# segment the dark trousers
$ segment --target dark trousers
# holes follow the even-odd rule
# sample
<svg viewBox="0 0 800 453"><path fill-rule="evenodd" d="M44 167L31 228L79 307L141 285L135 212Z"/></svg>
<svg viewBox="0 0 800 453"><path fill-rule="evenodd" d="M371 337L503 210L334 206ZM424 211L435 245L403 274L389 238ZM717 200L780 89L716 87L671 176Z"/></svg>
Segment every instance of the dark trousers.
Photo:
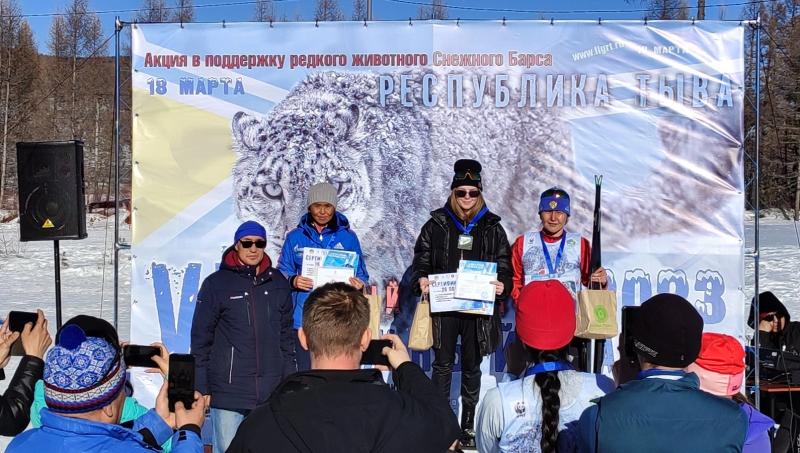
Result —
<svg viewBox="0 0 800 453"><path fill-rule="evenodd" d="M295 351L295 355L297 366L297 372L306 371L311 370L310 356L310 352L302 347L297 334L299 330L294 330Z"/></svg>
<svg viewBox="0 0 800 453"><path fill-rule="evenodd" d="M449 401L452 373L455 360L457 338L461 336L461 353L460 357L461 375L461 386L460 393L462 400L462 411L474 411L479 399L481 376L480 366L481 360L477 338L477 320L475 316L455 314L438 316L441 324L440 347L434 348L435 358L433 364L432 380Z"/></svg>

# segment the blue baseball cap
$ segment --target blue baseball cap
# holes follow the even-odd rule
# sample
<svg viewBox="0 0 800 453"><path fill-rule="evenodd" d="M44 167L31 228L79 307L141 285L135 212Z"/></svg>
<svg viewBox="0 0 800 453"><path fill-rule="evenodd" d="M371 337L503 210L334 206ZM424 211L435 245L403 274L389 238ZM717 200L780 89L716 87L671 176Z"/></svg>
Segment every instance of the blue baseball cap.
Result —
<svg viewBox="0 0 800 453"><path fill-rule="evenodd" d="M567 192L557 187L553 187L544 191L541 195L539 205L539 213L550 211L556 211L563 212L570 216L570 198Z"/></svg>
<svg viewBox="0 0 800 453"><path fill-rule="evenodd" d="M260 237L266 239L266 231L264 227L257 222L253 221L246 221L239 226L236 231L234 237L234 244L244 237L249 236L255 236Z"/></svg>

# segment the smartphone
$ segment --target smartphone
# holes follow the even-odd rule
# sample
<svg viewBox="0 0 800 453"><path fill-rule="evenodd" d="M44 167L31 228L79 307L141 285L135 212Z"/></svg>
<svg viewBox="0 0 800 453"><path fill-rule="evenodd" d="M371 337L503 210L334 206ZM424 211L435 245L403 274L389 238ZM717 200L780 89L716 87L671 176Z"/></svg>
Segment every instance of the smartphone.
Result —
<svg viewBox="0 0 800 453"><path fill-rule="evenodd" d="M190 354L171 354L169 358L168 391L168 405L171 412L175 412L175 403L181 401L186 409L191 408L194 401L195 384L194 380L195 364L194 357Z"/></svg>
<svg viewBox="0 0 800 453"><path fill-rule="evenodd" d="M152 357L160 355L160 349L154 346L134 345L128 345L123 348L123 353L125 364L129 367L135 367L158 368L158 366Z"/></svg>
<svg viewBox="0 0 800 453"><path fill-rule="evenodd" d="M9 330L13 332L20 332L20 333L24 330L25 324L29 323L36 324L39 315L35 312L11 311L9 314L7 321L9 324Z"/></svg>
<svg viewBox="0 0 800 453"><path fill-rule="evenodd" d="M633 339L631 335L631 327L636 321L636 314L640 306L624 306L621 311L622 329L622 339L624 343L624 353L626 358L631 361L637 361L637 355L633 345Z"/></svg>
<svg viewBox="0 0 800 453"><path fill-rule="evenodd" d="M377 365L382 365L389 366L388 357L382 354L383 347L387 347L391 348L392 344L391 340L371 340L367 350L362 355L360 363L362 364Z"/></svg>

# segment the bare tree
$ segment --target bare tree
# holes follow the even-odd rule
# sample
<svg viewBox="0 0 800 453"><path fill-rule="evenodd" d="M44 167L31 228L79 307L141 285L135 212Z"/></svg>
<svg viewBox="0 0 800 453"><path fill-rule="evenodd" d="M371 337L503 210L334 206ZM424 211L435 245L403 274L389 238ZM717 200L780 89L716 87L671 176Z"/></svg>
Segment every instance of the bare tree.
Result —
<svg viewBox="0 0 800 453"><path fill-rule="evenodd" d="M337 0L316 0L315 19L317 21L339 21L344 20L344 16L340 8Z"/></svg>
<svg viewBox="0 0 800 453"><path fill-rule="evenodd" d="M647 7L646 17L653 19L663 20L680 19L688 19L688 7L685 0L625 0L629 3L637 3Z"/></svg>
<svg viewBox="0 0 800 453"><path fill-rule="evenodd" d="M136 22L157 23L169 22L169 10L166 5L166 0L144 0L135 18Z"/></svg>
<svg viewBox="0 0 800 453"><path fill-rule="evenodd" d="M10 101L11 82L14 48L16 44L20 22L19 17L20 9L14 0L0 0L0 74L2 74L2 91L3 119L2 156L0 160L0 209L2 209L5 195L8 134L9 105Z"/></svg>
<svg viewBox="0 0 800 453"><path fill-rule="evenodd" d="M51 112L52 130L49 134L54 138L87 139L85 149L87 176L87 187L97 187L97 180L103 172L106 163L101 160L101 147L107 144L105 131L111 126L99 120L108 116L112 99L109 82L111 71L110 60L102 58L107 52L107 40L103 40L100 22L96 14L88 11L88 0L72 0L64 14L55 18L51 26L49 47L53 56L49 60L45 77L51 88Z"/></svg>
<svg viewBox="0 0 800 453"><path fill-rule="evenodd" d="M276 21L276 17L274 5L272 0L259 0L255 5L254 20L258 22L272 22Z"/></svg>
<svg viewBox="0 0 800 453"><path fill-rule="evenodd" d="M353 0L353 8L352 21L365 21L368 19L367 14L367 6L365 0Z"/></svg>
<svg viewBox="0 0 800 453"><path fill-rule="evenodd" d="M697 16L696 16L698 20L704 20L705 18L705 0L697 0Z"/></svg>
<svg viewBox="0 0 800 453"><path fill-rule="evenodd" d="M418 13L418 19L423 20L443 20L448 18L448 12L443 0L432 0L431 5L429 6L420 6Z"/></svg>
<svg viewBox="0 0 800 453"><path fill-rule="evenodd" d="M172 20L174 22L185 23L189 23L194 21L194 8L192 0L176 0L176 6L174 10L173 9Z"/></svg>

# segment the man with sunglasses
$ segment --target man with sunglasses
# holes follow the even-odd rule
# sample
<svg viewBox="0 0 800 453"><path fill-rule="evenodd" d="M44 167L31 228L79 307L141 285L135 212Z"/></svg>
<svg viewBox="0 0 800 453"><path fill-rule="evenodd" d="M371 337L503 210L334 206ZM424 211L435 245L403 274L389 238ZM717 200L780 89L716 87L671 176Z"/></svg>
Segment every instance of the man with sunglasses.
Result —
<svg viewBox="0 0 800 453"><path fill-rule="evenodd" d="M210 396L211 416L214 428L213 447L215 453L222 453L227 449L244 417L253 409L266 401L273 390L283 378L296 371L292 330L292 307L289 283L279 271L272 267L271 260L266 254L266 229L257 222L248 221L241 224L234 235L234 244L223 253L219 269L205 279L198 294L191 332L191 351L195 358L195 386L203 395Z"/></svg>

